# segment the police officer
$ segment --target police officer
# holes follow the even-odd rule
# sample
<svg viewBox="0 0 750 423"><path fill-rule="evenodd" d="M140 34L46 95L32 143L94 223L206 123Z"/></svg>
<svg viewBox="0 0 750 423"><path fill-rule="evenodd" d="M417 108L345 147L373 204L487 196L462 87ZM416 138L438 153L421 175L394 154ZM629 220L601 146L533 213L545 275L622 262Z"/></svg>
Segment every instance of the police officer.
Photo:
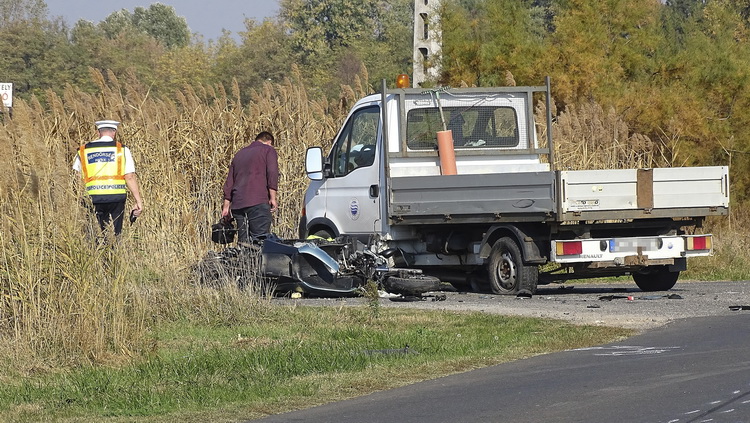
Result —
<svg viewBox="0 0 750 423"><path fill-rule="evenodd" d="M138 217L143 211L143 204L135 172L135 166L129 149L121 145L115 138L119 122L112 120L104 120L95 122L100 138L81 146L72 169L80 172L87 192L91 197L97 220L102 230L112 221L115 234L119 235L122 229L127 192L128 188L135 199L135 204L131 212L134 217Z"/></svg>

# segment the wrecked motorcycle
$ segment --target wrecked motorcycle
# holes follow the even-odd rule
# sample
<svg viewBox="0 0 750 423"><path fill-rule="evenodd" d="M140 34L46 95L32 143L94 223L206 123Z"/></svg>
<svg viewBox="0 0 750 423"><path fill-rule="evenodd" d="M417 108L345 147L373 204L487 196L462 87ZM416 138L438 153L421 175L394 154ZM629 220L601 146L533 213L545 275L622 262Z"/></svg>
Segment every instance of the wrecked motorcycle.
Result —
<svg viewBox="0 0 750 423"><path fill-rule="evenodd" d="M442 284L438 278L424 275L420 269L397 268L389 266L392 251L375 252L373 248L353 238L289 240L270 235L253 243L228 248L219 252L210 252L196 268L200 280L204 285L217 286L235 284L242 289L251 288L263 295L298 292L305 295L328 297L361 295L364 287L372 281L380 290L405 297L418 298L427 292L441 290ZM223 241L231 237L213 237ZM224 245L229 242L217 242Z"/></svg>

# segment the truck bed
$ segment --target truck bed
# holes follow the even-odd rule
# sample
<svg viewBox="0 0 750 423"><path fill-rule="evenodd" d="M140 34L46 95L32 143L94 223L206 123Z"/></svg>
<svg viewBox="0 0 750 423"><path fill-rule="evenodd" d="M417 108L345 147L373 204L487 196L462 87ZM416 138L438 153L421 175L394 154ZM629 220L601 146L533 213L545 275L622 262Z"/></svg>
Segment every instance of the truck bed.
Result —
<svg viewBox="0 0 750 423"><path fill-rule="evenodd" d="M606 170L554 171L491 174L443 175L393 177L389 179L389 217L392 224L421 224L564 221L692 217L727 214L729 205L728 182L728 168L723 166L708 167Z"/></svg>

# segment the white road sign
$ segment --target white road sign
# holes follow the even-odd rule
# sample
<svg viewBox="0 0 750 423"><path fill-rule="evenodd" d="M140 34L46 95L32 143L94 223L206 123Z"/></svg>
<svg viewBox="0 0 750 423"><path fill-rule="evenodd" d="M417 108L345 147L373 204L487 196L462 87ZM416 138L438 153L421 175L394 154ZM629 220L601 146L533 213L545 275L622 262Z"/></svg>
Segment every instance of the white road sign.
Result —
<svg viewBox="0 0 750 423"><path fill-rule="evenodd" d="M13 99L13 83L0 83L0 96L2 99L3 104L5 108L11 108Z"/></svg>

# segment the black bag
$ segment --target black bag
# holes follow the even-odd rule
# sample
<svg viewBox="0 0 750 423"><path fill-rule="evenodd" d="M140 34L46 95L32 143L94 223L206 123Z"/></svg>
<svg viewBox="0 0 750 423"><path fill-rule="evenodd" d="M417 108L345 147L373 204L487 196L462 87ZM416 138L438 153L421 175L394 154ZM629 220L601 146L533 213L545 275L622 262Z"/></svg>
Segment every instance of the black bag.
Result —
<svg viewBox="0 0 750 423"><path fill-rule="evenodd" d="M233 220L228 220L223 218L217 223L212 225L212 235L211 237L213 242L219 244L228 244L234 242L237 231L233 224Z"/></svg>

